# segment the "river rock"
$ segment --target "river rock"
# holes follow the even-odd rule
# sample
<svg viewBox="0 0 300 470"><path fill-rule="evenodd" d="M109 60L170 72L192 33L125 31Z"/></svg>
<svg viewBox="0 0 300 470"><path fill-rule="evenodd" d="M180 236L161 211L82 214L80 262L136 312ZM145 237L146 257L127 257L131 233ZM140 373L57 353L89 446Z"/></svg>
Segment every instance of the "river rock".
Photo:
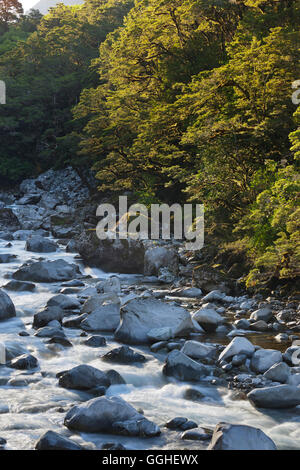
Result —
<svg viewBox="0 0 300 470"><path fill-rule="evenodd" d="M65 418L64 423L68 428L83 432L120 434L124 435L146 437L153 437L159 435L160 431L159 427L147 419L124 400L122 398L114 396L115 397L102 397L93 399L72 408L67 414Z"/></svg>
<svg viewBox="0 0 300 470"><path fill-rule="evenodd" d="M27 240L25 246L25 250L28 251L40 253L49 253L57 251L58 247L57 243L53 240L48 239L38 235L35 235L28 239Z"/></svg>
<svg viewBox="0 0 300 470"><path fill-rule="evenodd" d="M76 450L83 450L82 446L69 439L64 436L62 436L57 433L53 431L49 430L39 438L40 439L36 442L35 449L38 450Z"/></svg>
<svg viewBox="0 0 300 470"><path fill-rule="evenodd" d="M79 365L67 371L64 371L59 377L59 386L69 389L84 390L89 390L97 387L102 386L106 388L110 386L110 382L105 373L100 370L88 365Z"/></svg>
<svg viewBox="0 0 300 470"><path fill-rule="evenodd" d="M19 229L20 227L20 223L17 217L12 210L13 209L7 208L0 208L0 230L3 231L15 231Z"/></svg>
<svg viewBox="0 0 300 470"><path fill-rule="evenodd" d="M256 331L263 332L268 331L268 324L263 320L258 320L251 324L249 328L254 331Z"/></svg>
<svg viewBox="0 0 300 470"><path fill-rule="evenodd" d="M65 311L57 307L51 306L52 307L47 307L39 311L34 315L33 320L33 327L36 328L40 328L48 325L51 321L56 320L60 322L61 322L66 313Z"/></svg>
<svg viewBox="0 0 300 470"><path fill-rule="evenodd" d="M0 238L1 240L10 241L14 240L14 239L13 235L9 232L4 231L0 231Z"/></svg>
<svg viewBox="0 0 300 470"><path fill-rule="evenodd" d="M202 308L197 311L193 314L193 319L197 321L202 328L207 332L211 332L215 331L217 327L223 323L224 321L223 317L218 314L213 308L206 308L206 306L203 306Z"/></svg>
<svg viewBox="0 0 300 470"><path fill-rule="evenodd" d="M56 338L58 337L65 338L65 336L64 331L60 328L49 326L44 326L46 327L39 328L34 335L35 336L43 338L51 338L55 337Z"/></svg>
<svg viewBox="0 0 300 470"><path fill-rule="evenodd" d="M20 292L25 291L34 291L36 286L35 285L34 283L23 281L12 280L7 283L7 284L3 286L4 289L14 291Z"/></svg>
<svg viewBox="0 0 300 470"><path fill-rule="evenodd" d="M258 349L253 355L251 359L251 369L257 373L261 373L261 374L265 373L268 369L274 365L274 364L282 362L282 355L281 351L264 349Z"/></svg>
<svg viewBox="0 0 300 470"><path fill-rule="evenodd" d="M192 358L196 359L200 359L204 358L211 357L215 354L216 350L217 349L213 346L208 344L197 342L199 341L196 341L190 340L185 342L181 350L181 352Z"/></svg>
<svg viewBox="0 0 300 470"><path fill-rule="evenodd" d="M10 362L10 367L17 369L24 370L33 369L37 367L38 367L38 360L33 356L29 354L25 354L23 355L18 357L14 359Z"/></svg>
<svg viewBox="0 0 300 470"><path fill-rule="evenodd" d="M15 307L12 301L8 295L1 288L0 291L0 321L8 319L16 316L16 312Z"/></svg>
<svg viewBox="0 0 300 470"><path fill-rule="evenodd" d="M152 328L170 327L172 330L172 337L182 336L193 330L193 326L189 312L180 307L154 299L134 299L122 307L121 312L121 322L115 333L116 339L122 342L130 344L135 344L148 343L149 339L147 335Z"/></svg>
<svg viewBox="0 0 300 470"><path fill-rule="evenodd" d="M195 361L180 351L178 350L173 350L167 357L166 362L163 368L163 373L167 376L172 376L181 381L199 381L204 377L209 374L207 367Z"/></svg>
<svg viewBox="0 0 300 470"><path fill-rule="evenodd" d="M101 357L103 361L124 364L128 364L138 362L145 362L146 360L145 356L141 354L136 352L129 347L127 346L121 346L121 347L113 349L102 356Z"/></svg>
<svg viewBox="0 0 300 470"><path fill-rule="evenodd" d="M3 263L9 263L13 261L17 258L17 256L10 253L0 253L0 264Z"/></svg>
<svg viewBox="0 0 300 470"><path fill-rule="evenodd" d="M83 340L81 344L83 344L90 347L101 347L106 345L106 341L105 337L98 335L93 335Z"/></svg>
<svg viewBox="0 0 300 470"><path fill-rule="evenodd" d="M51 306L57 307L63 309L76 309L81 307L81 305L79 301L78 300L67 295L62 294L58 294L48 300L47 305L49 307L53 307Z"/></svg>
<svg viewBox="0 0 300 470"><path fill-rule="evenodd" d="M247 396L252 405L258 408L283 409L286 408L291 408L300 405L300 388L296 386L292 385L278 385L272 387L258 388L251 391Z"/></svg>
<svg viewBox="0 0 300 470"><path fill-rule="evenodd" d="M273 314L271 309L268 305L267 307L261 308L255 311L251 314L250 318L256 321L261 320L267 322L272 318Z"/></svg>
<svg viewBox="0 0 300 470"><path fill-rule="evenodd" d="M214 430L211 442L207 450L277 450L275 444L264 432L257 428L245 425L239 425L223 423L219 423Z"/></svg>
<svg viewBox="0 0 300 470"><path fill-rule="evenodd" d="M180 437L183 440L204 441L211 439L211 435L206 433L203 429L194 429L192 430L188 430L182 433Z"/></svg>
<svg viewBox="0 0 300 470"><path fill-rule="evenodd" d="M172 291L172 295L175 295L179 297L194 298L198 298L202 297L202 293L201 289L194 287L187 287L183 289L179 289L175 291Z"/></svg>
<svg viewBox="0 0 300 470"><path fill-rule="evenodd" d="M233 339L221 353L219 357L219 361L225 360L229 360L234 356L238 355L243 354L249 357L255 352L255 348L251 342L247 339L246 338L237 336Z"/></svg>
<svg viewBox="0 0 300 470"><path fill-rule="evenodd" d="M89 265L97 267L109 272L143 274L144 270L144 263L145 249L144 245L140 240L128 239L123 240L117 239L112 239L100 240L94 232L83 232L77 242L78 252Z"/></svg>
<svg viewBox="0 0 300 470"><path fill-rule="evenodd" d="M120 307L119 303L111 303L109 304L100 306L91 313L86 316L80 324L80 327L86 331L101 331L114 332L119 325L120 321Z"/></svg>
<svg viewBox="0 0 300 470"><path fill-rule="evenodd" d="M13 275L13 278L17 280L39 282L46 282L44 283L62 281L78 278L81 274L78 266L74 264L70 264L65 261L61 259L53 261L42 261L34 262L29 264L25 264L18 269Z"/></svg>
<svg viewBox="0 0 300 470"><path fill-rule="evenodd" d="M117 295L119 295L121 291L121 286L120 279L116 276L111 276L110 278L103 281L100 281L96 286L98 292L101 293L114 293Z"/></svg>
<svg viewBox="0 0 300 470"><path fill-rule="evenodd" d="M144 274L158 276L160 268L167 268L170 273L174 274L178 274L178 254L175 249L163 246L151 246L145 250L144 265Z"/></svg>
<svg viewBox="0 0 300 470"><path fill-rule="evenodd" d="M14 240L26 241L31 237L35 235L35 231L33 230L17 230L13 235Z"/></svg>
<svg viewBox="0 0 300 470"><path fill-rule="evenodd" d="M286 383L290 375L290 370L287 364L283 362L279 362L281 363L275 364L267 370L264 374L265 378L274 382Z"/></svg>

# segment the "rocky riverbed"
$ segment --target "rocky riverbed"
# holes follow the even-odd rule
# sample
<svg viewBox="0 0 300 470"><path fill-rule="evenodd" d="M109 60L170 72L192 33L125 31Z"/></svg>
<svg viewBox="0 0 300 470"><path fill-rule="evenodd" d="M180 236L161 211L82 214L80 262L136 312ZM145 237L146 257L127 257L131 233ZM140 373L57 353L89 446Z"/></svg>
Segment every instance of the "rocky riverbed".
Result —
<svg viewBox="0 0 300 470"><path fill-rule="evenodd" d="M188 275L189 259L178 244L131 243L102 245L88 229L95 227L94 204L90 203L88 188L73 170L49 171L35 180L24 181L17 193L1 193L0 202L0 340L5 348L5 358L1 348L0 383L0 446L6 449L113 448L140 449L223 449L238 448L265 449L300 449L300 367L297 363L298 346L292 343L300 338L300 311L296 296L289 299L250 297L245 293L230 292L224 284L208 286L208 282L193 284Z"/></svg>

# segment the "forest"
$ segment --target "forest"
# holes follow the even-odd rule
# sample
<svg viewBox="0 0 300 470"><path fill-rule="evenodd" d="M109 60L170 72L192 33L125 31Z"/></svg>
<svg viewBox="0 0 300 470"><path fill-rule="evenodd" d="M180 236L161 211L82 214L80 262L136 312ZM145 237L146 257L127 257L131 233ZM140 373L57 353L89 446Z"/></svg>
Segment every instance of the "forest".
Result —
<svg viewBox="0 0 300 470"><path fill-rule="evenodd" d="M131 199L149 205L154 202L179 203L203 203L205 207L206 240L221 251L241 254L247 267L243 273L247 287L251 287L274 276L280 279L296 279L300 272L300 211L299 207L300 109L292 98L294 82L300 79L300 1L295 0L86 0L83 5L70 7L60 4L44 17L34 9L25 15L18 0L0 1L0 79L6 82L7 104L0 106L0 186L12 186L49 168L61 168L71 165L79 171L91 168L95 172L100 193L112 198L127 193Z"/></svg>

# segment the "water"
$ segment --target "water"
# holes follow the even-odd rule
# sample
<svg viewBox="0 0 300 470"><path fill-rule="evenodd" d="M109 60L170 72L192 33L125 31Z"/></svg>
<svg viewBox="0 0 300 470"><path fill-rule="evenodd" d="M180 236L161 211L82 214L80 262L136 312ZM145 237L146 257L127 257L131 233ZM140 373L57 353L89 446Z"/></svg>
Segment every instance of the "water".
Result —
<svg viewBox="0 0 300 470"><path fill-rule="evenodd" d="M185 390L192 384L181 383L163 377L162 370L165 354L150 354L148 347L135 347L136 350L147 356L147 363L140 365L117 365L103 362L100 356L117 345L112 335L105 335L107 339L107 346L100 348L92 348L82 345L80 336L81 330L65 329L66 334L73 344L73 348L46 345L42 339L34 336L31 327L33 314L40 308L45 306L49 298L57 293L61 288L60 283L44 284L40 283L34 292L8 292L16 307L18 317L0 323L0 341L18 345L38 358L41 369L34 373L18 371L0 366L0 385L3 378L27 378L29 385L25 387L0 386L0 436L7 440L9 449L33 449L36 441L45 431L52 429L92 448L99 447L106 442L121 442L129 449L142 449L159 448L164 449L201 448L201 443L189 441L181 441L177 432L167 431L160 437L149 439L133 438L96 434L73 434L63 426L65 412L61 412L60 407L66 409L72 405L92 398L88 393L66 390L57 386L56 374L60 371L68 369L80 364L89 364L103 370L115 368L125 379L128 384L109 387L107 392L108 396L119 395L134 406L143 409L145 416L159 425L176 416L184 416L197 422L200 426L212 428L220 421L256 426L266 432L281 449L300 449L300 408L290 411L272 411L268 413L254 409L248 401L235 399L233 392L221 387L214 387L204 383L191 386L202 392L205 397L201 403L191 402L183 398ZM61 258L69 262L77 262L84 273L96 278L109 276L98 269L85 268L78 260L74 260L74 254L65 253L63 247L58 252L49 254L33 254L24 250L25 241L12 241L13 248L5 248L7 241L0 241L0 253L12 253L18 256L12 263L0 264L0 286L6 284L12 273L25 261L42 257L49 260ZM252 341L271 341L263 335L252 335ZM140 280L141 276L124 276L128 282L134 283ZM18 333L26 329L32 336L20 337ZM208 337L207 340L224 342L224 338Z"/></svg>

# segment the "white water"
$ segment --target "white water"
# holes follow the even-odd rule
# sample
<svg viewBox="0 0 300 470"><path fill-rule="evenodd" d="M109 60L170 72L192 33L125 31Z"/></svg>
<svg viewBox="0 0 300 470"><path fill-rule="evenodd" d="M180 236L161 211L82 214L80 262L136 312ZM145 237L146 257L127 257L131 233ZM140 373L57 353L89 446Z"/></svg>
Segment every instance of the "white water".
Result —
<svg viewBox="0 0 300 470"><path fill-rule="evenodd" d="M57 408L71 405L91 398L90 394L58 388L55 376L57 372L82 364L89 364L104 370L115 368L125 379L128 384L110 387L107 394L120 396L137 408L143 408L146 417L161 425L175 416L183 416L196 421L200 425L211 428L220 421L256 426L268 434L275 442L279 448L300 449L300 408L290 411L273 411L268 414L255 409L246 401L232 399L232 393L226 389L205 385L186 384L167 379L162 375L162 366L165 354L150 354L148 348L134 348L147 356L147 363L140 365L116 365L103 362L99 356L117 345L112 336L107 334L107 346L102 348L91 348L80 344L80 330L72 329L65 329L66 334L73 344L74 348L64 348L57 345L55 350L49 349L42 339L34 336L31 327L33 314L40 308L45 306L49 298L60 290L60 282L50 284L38 284L34 292L7 292L15 304L17 311L17 318L0 323L0 341L8 341L18 344L38 358L41 370L34 375L0 366L0 378L7 377L27 376L32 382L26 387L0 386L0 436L7 440L9 449L32 449L37 439L46 431L51 429L71 437L79 442L91 443L98 448L105 442L121 442L129 449L167 448L201 448L201 444L190 441L180 441L178 432L163 432L161 437L150 439L142 439L96 434L82 434L73 435L62 425L65 412L61 413ZM29 259L42 257L51 260L60 258L74 263L74 255L65 253L64 249L52 254L33 254L24 250L25 241L12 241L13 248L5 248L7 241L0 241L0 253L11 253L18 256L12 263L0 264L0 286L6 284L10 275L23 263ZM185 400L183 396L185 389L191 386L202 392L206 397L201 404ZM98 269L85 268L80 265L83 272L97 278L109 276ZM25 337L18 336L18 332L27 329L31 336Z"/></svg>

